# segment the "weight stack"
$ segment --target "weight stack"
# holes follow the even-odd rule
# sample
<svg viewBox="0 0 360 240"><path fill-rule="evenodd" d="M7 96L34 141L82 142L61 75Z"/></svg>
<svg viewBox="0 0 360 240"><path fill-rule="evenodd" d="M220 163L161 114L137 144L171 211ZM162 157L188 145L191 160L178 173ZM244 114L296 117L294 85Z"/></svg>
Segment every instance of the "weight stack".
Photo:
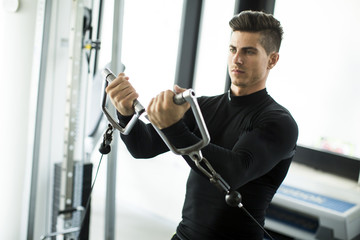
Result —
<svg viewBox="0 0 360 240"><path fill-rule="evenodd" d="M75 209L81 205L86 209L86 204L91 192L92 172L93 165L91 163L83 164L76 162L74 165L73 200L73 208ZM62 229L58 229L58 223L59 211L63 210L65 209L60 209L60 191L62 163L56 163L54 166L54 175L53 196L53 200L51 222L51 232L56 232L65 229L65 225L60 228ZM75 211L72 213L72 217L69 221L71 226L67 227L67 228L80 226L83 214L85 214L83 225L80 233L69 234L64 236L64 240L89 240L90 213L91 211L90 207L91 205L90 202L86 213L83 211ZM56 237L52 237L52 240L56 240Z"/></svg>

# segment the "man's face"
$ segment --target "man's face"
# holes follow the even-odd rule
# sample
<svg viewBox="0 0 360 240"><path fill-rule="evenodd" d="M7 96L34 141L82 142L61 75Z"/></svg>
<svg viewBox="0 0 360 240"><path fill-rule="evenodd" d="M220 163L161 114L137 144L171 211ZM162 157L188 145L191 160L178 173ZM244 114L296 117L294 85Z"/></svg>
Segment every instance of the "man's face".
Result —
<svg viewBox="0 0 360 240"><path fill-rule="evenodd" d="M276 60L273 65L273 59L272 55L278 53L272 53L268 56L264 48L260 45L259 41L261 36L260 33L233 31L229 47L228 64L228 69L232 84L231 88L234 95L244 95L252 93L265 88L265 83L270 69L276 64L278 58L278 54Z"/></svg>

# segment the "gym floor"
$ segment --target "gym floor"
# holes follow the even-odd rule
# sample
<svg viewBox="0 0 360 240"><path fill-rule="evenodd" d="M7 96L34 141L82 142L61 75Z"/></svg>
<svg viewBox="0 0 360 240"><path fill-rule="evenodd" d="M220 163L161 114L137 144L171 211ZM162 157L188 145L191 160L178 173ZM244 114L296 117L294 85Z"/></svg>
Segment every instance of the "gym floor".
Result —
<svg viewBox="0 0 360 240"><path fill-rule="evenodd" d="M137 240L141 239L152 240L170 240L175 231L176 227L178 223L172 222L145 210L136 208L126 203L118 208L116 216L115 239L118 240ZM105 233L104 229L105 223L103 211L99 211L102 209L97 209L93 207L92 210L92 214L90 232L90 240L101 239L105 239Z"/></svg>

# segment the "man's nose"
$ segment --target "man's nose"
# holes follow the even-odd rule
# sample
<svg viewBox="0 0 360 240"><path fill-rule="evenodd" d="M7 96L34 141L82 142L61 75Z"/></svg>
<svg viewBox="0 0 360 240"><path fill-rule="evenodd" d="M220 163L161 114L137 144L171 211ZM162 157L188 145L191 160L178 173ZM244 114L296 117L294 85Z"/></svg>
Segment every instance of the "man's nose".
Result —
<svg viewBox="0 0 360 240"><path fill-rule="evenodd" d="M234 64L240 64L240 65L244 64L243 58L242 57L240 53L236 53L233 57L233 59L232 59Z"/></svg>

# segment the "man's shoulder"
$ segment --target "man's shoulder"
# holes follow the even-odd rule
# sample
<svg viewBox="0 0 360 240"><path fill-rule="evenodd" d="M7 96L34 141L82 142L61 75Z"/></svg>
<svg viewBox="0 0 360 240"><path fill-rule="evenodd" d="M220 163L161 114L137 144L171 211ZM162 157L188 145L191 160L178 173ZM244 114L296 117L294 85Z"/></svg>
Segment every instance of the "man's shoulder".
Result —
<svg viewBox="0 0 360 240"><path fill-rule="evenodd" d="M225 101L226 101L227 97L225 93L221 94L212 96L201 96L197 99L200 106L204 105L208 105L221 104Z"/></svg>

